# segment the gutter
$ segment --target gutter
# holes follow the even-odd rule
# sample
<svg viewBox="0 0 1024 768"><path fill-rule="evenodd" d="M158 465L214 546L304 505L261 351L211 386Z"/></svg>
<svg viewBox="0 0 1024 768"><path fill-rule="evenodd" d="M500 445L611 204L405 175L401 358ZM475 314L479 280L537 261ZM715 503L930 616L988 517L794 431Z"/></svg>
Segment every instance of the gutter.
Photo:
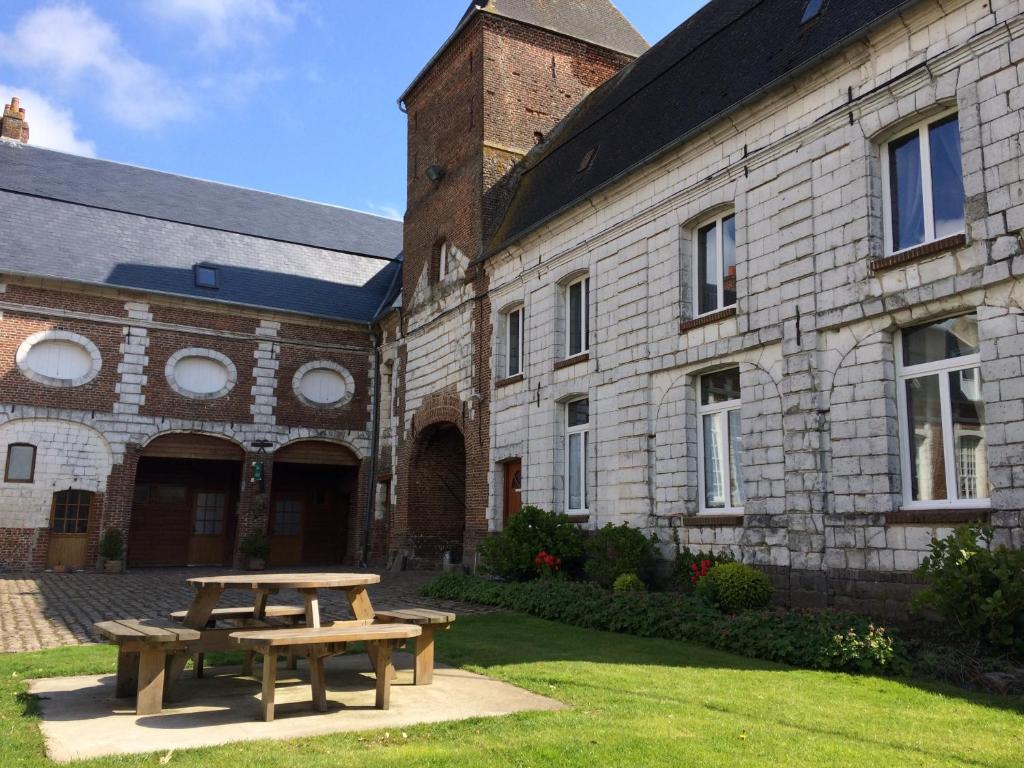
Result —
<svg viewBox="0 0 1024 768"><path fill-rule="evenodd" d="M376 497L376 488L377 462L379 441L380 394L381 390L380 373L380 346L382 339L377 327L372 328L374 379L373 404L371 420L371 444L368 470L367 475L367 501L363 543L360 567L367 567L370 547L370 543Z"/></svg>
<svg viewBox="0 0 1024 768"><path fill-rule="evenodd" d="M904 0L898 6L876 18L812 57L802 64L757 89L726 109L708 118L665 145L632 164L579 197L574 198L557 209L504 240L496 247L485 249L478 262L485 261L519 242L527 236L571 210L581 203L610 187L662 156L686 143L712 125L731 115L767 93L795 79L809 69L903 12L908 7L917 4L921 0ZM524 171L529 173L533 168Z"/></svg>

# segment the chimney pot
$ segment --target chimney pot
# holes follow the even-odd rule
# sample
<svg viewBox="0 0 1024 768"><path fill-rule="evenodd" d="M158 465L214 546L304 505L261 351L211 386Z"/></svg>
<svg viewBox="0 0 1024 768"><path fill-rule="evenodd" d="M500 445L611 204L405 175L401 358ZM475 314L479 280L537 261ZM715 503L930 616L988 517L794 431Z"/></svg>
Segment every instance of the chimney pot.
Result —
<svg viewBox="0 0 1024 768"><path fill-rule="evenodd" d="M18 97L12 97L10 103L5 105L0 120L0 139L12 140L22 143L28 143L29 137L29 126L25 120L25 109L20 106L20 101Z"/></svg>

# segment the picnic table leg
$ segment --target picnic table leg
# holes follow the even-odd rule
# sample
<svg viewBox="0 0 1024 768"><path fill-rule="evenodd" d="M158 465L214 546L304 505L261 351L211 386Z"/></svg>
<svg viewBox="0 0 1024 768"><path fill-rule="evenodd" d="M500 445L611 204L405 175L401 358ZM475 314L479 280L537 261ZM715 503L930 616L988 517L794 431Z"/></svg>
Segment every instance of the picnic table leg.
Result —
<svg viewBox="0 0 1024 768"><path fill-rule="evenodd" d="M184 627L201 631L206 628L213 610L219 600L224 588L214 584L208 584L200 587L182 623ZM186 666L189 658L187 654L181 652L174 654L167 667L167 676L173 681L178 679Z"/></svg>
<svg viewBox="0 0 1024 768"><path fill-rule="evenodd" d="M309 671L312 690L313 706L318 712L326 712L327 706L324 661L326 651L323 646L314 646L309 655Z"/></svg>
<svg viewBox="0 0 1024 768"><path fill-rule="evenodd" d="M253 618L256 620L262 620L265 616L268 597L268 592L261 590L256 593L256 598L254 607Z"/></svg>
<svg viewBox="0 0 1024 768"><path fill-rule="evenodd" d="M422 626L422 634L415 639L414 685L431 685L434 667L434 640L435 628L430 625Z"/></svg>
<svg viewBox="0 0 1024 768"><path fill-rule="evenodd" d="M376 693L375 704L376 708L384 710L389 709L390 697L390 689L395 673L392 661L392 642L387 640L374 643L377 647L375 652L376 660Z"/></svg>
<svg viewBox="0 0 1024 768"><path fill-rule="evenodd" d="M201 680L204 676L204 661L205 653L196 653L194 660L195 677Z"/></svg>
<svg viewBox="0 0 1024 768"><path fill-rule="evenodd" d="M296 670L298 666L298 657L294 650L289 650L286 657L286 669L291 670Z"/></svg>
<svg viewBox="0 0 1024 768"><path fill-rule="evenodd" d="M263 720L267 722L274 721L274 699L276 679L277 659L278 654L270 648L264 648L263 653L264 662L263 667L262 698L261 704Z"/></svg>
<svg viewBox="0 0 1024 768"><path fill-rule="evenodd" d="M373 620L375 616L366 588L361 586L351 587L345 590L346 597L349 603L355 619L362 620Z"/></svg>
<svg viewBox="0 0 1024 768"><path fill-rule="evenodd" d="M136 695L138 689L139 667L139 652L127 652L119 649L118 658L115 697L120 698L130 698Z"/></svg>
<svg viewBox="0 0 1024 768"><path fill-rule="evenodd" d="M248 676L253 674L254 660L254 651L250 650L246 650L244 656L241 672L242 675ZM264 665L266 665L267 661L264 657Z"/></svg>
<svg viewBox="0 0 1024 768"><path fill-rule="evenodd" d="M320 620L318 595L316 590L303 590L303 594L305 600L306 626L312 628L319 628L321 625Z"/></svg>
<svg viewBox="0 0 1024 768"><path fill-rule="evenodd" d="M139 672L136 709L138 715L146 715L157 714L161 712L164 690L166 655L164 651L157 649L147 649L141 651L139 655Z"/></svg>

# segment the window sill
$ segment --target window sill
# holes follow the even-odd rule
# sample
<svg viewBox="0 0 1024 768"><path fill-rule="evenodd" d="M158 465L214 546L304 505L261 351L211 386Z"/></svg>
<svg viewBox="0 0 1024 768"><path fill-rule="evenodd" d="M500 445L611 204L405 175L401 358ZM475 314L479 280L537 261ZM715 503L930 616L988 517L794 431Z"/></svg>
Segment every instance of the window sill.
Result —
<svg viewBox="0 0 1024 768"><path fill-rule="evenodd" d="M520 373L512 376L497 380L494 384L494 388L498 389L522 382L525 378L524 374Z"/></svg>
<svg viewBox="0 0 1024 768"><path fill-rule="evenodd" d="M590 517L589 513L580 514L578 513L571 513L571 512L567 514L570 522L576 524L584 524L589 522Z"/></svg>
<svg viewBox="0 0 1024 768"><path fill-rule="evenodd" d="M992 509L983 507L969 508L900 509L893 512L886 513L885 518L886 525L952 525L975 522L988 522Z"/></svg>
<svg viewBox="0 0 1024 768"><path fill-rule="evenodd" d="M743 527L743 515L739 514L701 514L686 516L683 519L683 524L688 527Z"/></svg>
<svg viewBox="0 0 1024 768"><path fill-rule="evenodd" d="M896 268L910 262L948 250L964 246L967 242L966 235L962 233L904 250L888 257L871 262L870 267L872 272L882 272Z"/></svg>
<svg viewBox="0 0 1024 768"><path fill-rule="evenodd" d="M736 306L732 306L721 310L696 317L689 320L681 321L679 327L680 333L711 324L713 324L725 319L736 316L737 312Z"/></svg>
<svg viewBox="0 0 1024 768"><path fill-rule="evenodd" d="M590 357L589 352L585 352L568 358L556 361L553 366L553 370L558 370L572 366L581 363L589 361Z"/></svg>

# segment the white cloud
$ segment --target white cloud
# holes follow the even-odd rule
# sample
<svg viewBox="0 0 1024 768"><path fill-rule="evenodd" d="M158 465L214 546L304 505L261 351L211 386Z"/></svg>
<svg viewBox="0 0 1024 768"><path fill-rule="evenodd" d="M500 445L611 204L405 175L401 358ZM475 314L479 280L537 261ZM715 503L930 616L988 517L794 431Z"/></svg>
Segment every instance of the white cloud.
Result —
<svg viewBox="0 0 1024 768"><path fill-rule="evenodd" d="M404 217L400 210L394 206L383 204L377 204L369 201L367 204L369 210L386 218L402 221Z"/></svg>
<svg viewBox="0 0 1024 768"><path fill-rule="evenodd" d="M210 49L228 48L240 42L259 43L270 30L289 28L293 22L292 14L284 11L276 0L149 0L148 7L157 17L194 27L198 30L198 43L201 48Z"/></svg>
<svg viewBox="0 0 1024 768"><path fill-rule="evenodd" d="M0 33L0 59L15 67L43 72L56 78L63 84L78 87L95 87L97 92L94 102L115 120L133 128L152 129L170 121L187 118L189 111L184 94L164 77L159 70L133 56L125 47L117 31L85 5L53 5L32 10L20 18L11 34Z"/></svg>
<svg viewBox="0 0 1024 768"><path fill-rule="evenodd" d="M77 134L78 129L71 111L58 106L36 91L26 88L14 87L0 83L0 100L8 104L11 97L16 96L20 98L22 107L26 109L26 120L30 127L30 141L31 145L89 157L96 157L96 149L93 142L82 138Z"/></svg>

